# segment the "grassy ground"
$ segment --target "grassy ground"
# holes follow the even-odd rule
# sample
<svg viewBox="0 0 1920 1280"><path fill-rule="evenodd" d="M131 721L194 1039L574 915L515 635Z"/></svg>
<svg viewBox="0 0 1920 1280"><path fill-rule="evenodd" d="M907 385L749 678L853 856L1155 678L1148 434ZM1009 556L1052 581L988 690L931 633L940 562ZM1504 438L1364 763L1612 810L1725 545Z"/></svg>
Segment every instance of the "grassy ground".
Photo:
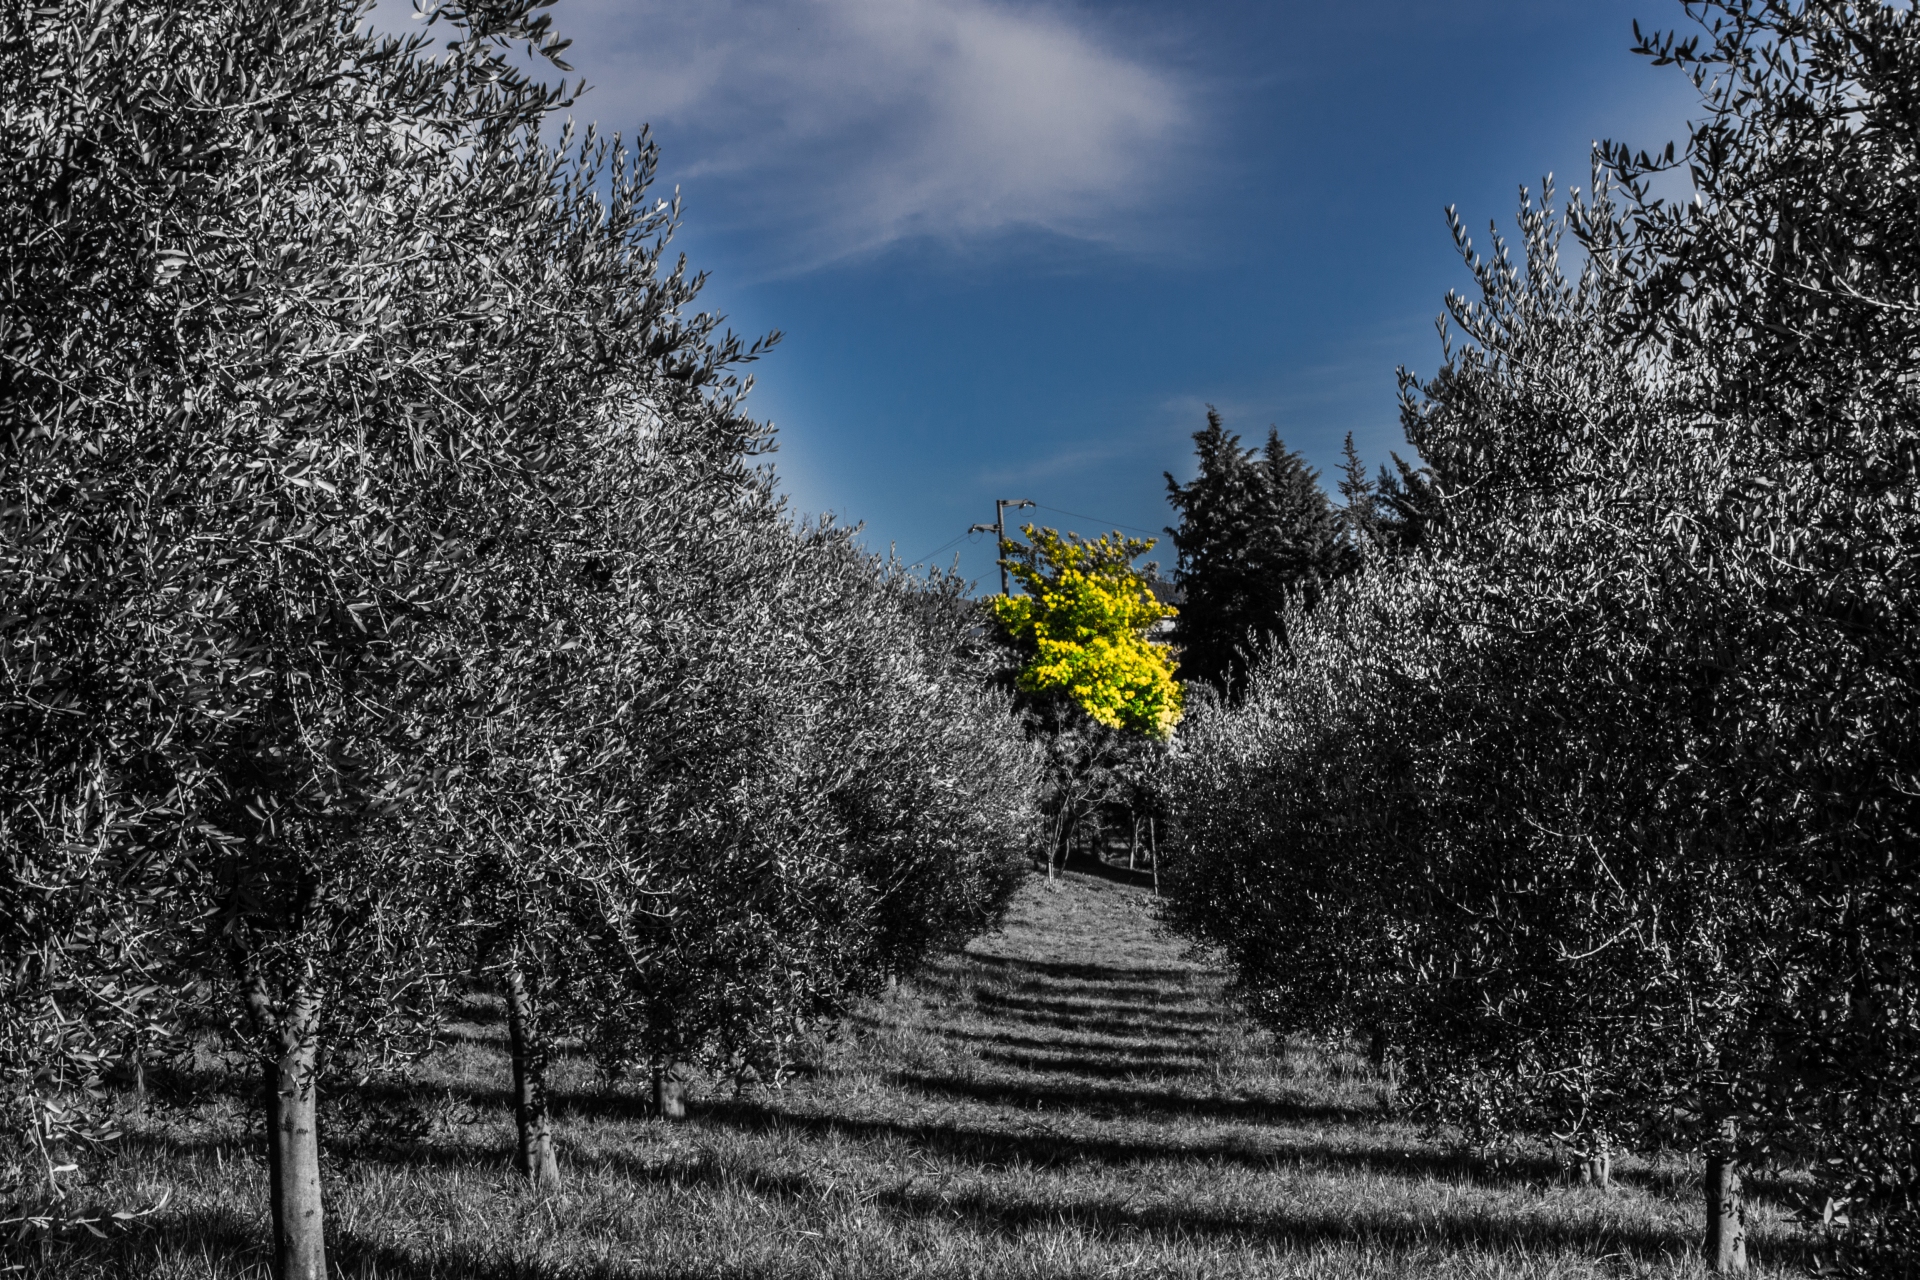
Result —
<svg viewBox="0 0 1920 1280"><path fill-rule="evenodd" d="M580 1062L561 1072L564 1193L541 1197L509 1177L504 1031L478 1022L427 1063L421 1086L434 1126L418 1145L342 1161L327 1182L336 1263L344 1276L510 1280L568 1277L1475 1277L1699 1276L1697 1172L1680 1162L1624 1162L1611 1193L1571 1184L1543 1159L1486 1167L1435 1144L1383 1112L1380 1084L1356 1057L1300 1045L1276 1046L1242 1026L1221 1003L1218 982L1154 929L1146 891L1108 879L1075 875L1025 890L1006 928L863 1009L805 1078L742 1098L696 1096L686 1123L646 1119L637 1092L603 1089ZM170 1205L154 1224L107 1241L66 1243L23 1259L28 1274L74 1278L262 1276L266 1176L239 1110L228 1102L148 1127L129 1142L119 1175L130 1195L171 1188ZM1759 1273L1798 1274L1799 1245L1785 1208L1761 1200L1750 1212Z"/></svg>

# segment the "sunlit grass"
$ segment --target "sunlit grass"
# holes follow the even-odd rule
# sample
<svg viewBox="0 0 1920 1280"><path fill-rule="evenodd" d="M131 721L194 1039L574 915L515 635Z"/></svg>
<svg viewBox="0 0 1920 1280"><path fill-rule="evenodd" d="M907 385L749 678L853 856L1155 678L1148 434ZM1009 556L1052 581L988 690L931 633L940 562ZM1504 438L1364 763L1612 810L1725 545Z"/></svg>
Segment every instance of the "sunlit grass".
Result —
<svg viewBox="0 0 1920 1280"><path fill-rule="evenodd" d="M1218 982L1156 931L1141 888L1073 874L1053 888L1036 879L1022 895L1006 929L861 1009L801 1079L738 1097L710 1082L683 1124L646 1118L638 1090L605 1087L586 1062L567 1062L559 1075L565 1192L542 1197L509 1176L505 1053L499 1026L478 1021L425 1064L414 1099L433 1121L427 1140L403 1150L370 1150L340 1162L327 1179L335 1262L343 1276L509 1280L568 1277L1078 1277L1140 1275L1302 1277L1697 1277L1695 1178L1681 1161L1624 1161L1612 1192L1579 1187L1536 1152L1491 1167L1434 1142L1383 1108L1383 1086L1355 1055L1295 1043L1281 1052L1224 1008ZM68 1277L235 1277L264 1275L266 1175L239 1108L222 1102L147 1127L126 1146L111 1193L172 1196L155 1223L107 1242L67 1240L20 1259L29 1274ZM1761 1274L1797 1274L1798 1238L1786 1207L1759 1200L1750 1227Z"/></svg>

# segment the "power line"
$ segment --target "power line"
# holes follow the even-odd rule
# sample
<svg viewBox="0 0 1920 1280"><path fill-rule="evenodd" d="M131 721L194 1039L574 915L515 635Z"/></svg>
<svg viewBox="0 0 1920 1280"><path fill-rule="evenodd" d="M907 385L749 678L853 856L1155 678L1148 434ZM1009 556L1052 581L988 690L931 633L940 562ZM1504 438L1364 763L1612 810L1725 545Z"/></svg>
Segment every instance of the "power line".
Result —
<svg viewBox="0 0 1920 1280"><path fill-rule="evenodd" d="M1091 522L1109 528L1128 530L1158 538L1165 530L1152 530L1116 521L1110 521L1084 513L1075 512L1035 502L1021 504ZM992 531L995 526L976 526L967 532L960 534L921 556L906 563L912 564L923 564L950 548L982 531ZM1003 505L1011 506L1016 504L1009 501Z"/></svg>
<svg viewBox="0 0 1920 1280"><path fill-rule="evenodd" d="M924 564L947 549L971 537L971 531L959 535L931 551L906 563L910 564Z"/></svg>
<svg viewBox="0 0 1920 1280"><path fill-rule="evenodd" d="M1144 533L1157 538L1163 535L1164 530L1150 530L1116 521L1110 521L1083 513L1074 512L1044 504L1035 504L1038 508L1090 521L1108 528L1128 530L1138 533Z"/></svg>

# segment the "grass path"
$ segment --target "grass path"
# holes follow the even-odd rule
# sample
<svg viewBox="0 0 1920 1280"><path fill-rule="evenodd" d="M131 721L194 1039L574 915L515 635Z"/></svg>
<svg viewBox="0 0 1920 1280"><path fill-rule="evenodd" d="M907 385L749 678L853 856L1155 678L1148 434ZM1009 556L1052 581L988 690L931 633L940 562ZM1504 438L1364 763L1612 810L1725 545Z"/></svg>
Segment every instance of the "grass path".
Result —
<svg viewBox="0 0 1920 1280"><path fill-rule="evenodd" d="M603 1088L579 1062L560 1077L566 1192L542 1198L508 1178L503 1162L510 1135L500 1028L481 1022L428 1064L421 1095L433 1101L434 1129L420 1145L344 1159L329 1179L337 1258L346 1276L534 1280L568 1277L1476 1277L1694 1276L1695 1195L1684 1166L1628 1162L1611 1194L1569 1184L1544 1162L1487 1173L1386 1114L1375 1078L1356 1058L1296 1045L1279 1054L1223 1005L1218 982L1155 930L1144 890L1088 875L1028 885L1005 928L864 1009L802 1079L743 1097L697 1097L684 1124L645 1118L636 1094ZM171 1186L175 1208L160 1227L96 1250L64 1251L29 1270L60 1276L252 1276L259 1272L264 1176L237 1110L227 1103L154 1129L129 1154L124 1176L149 1190ZM1763 1275L1781 1269L1793 1243L1784 1210L1760 1204L1753 1227Z"/></svg>

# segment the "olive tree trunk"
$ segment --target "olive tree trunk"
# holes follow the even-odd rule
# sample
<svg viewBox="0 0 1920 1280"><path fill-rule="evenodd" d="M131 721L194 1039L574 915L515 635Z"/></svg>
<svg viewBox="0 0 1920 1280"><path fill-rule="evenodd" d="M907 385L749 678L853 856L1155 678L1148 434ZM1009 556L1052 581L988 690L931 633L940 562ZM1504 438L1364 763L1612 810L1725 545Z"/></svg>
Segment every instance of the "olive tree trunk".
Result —
<svg viewBox="0 0 1920 1280"><path fill-rule="evenodd" d="M1398 1091L1399 1062L1392 1050L1392 1044L1387 1028L1380 1026L1374 1026L1367 1029L1367 1053L1369 1064L1390 1090Z"/></svg>
<svg viewBox="0 0 1920 1280"><path fill-rule="evenodd" d="M116 1072L117 1077L123 1082L129 1097L129 1108L135 1115L144 1115L147 1109L148 1091L145 1067L145 1057L138 1032L131 1032L123 1040L122 1059Z"/></svg>
<svg viewBox="0 0 1920 1280"><path fill-rule="evenodd" d="M1597 1143L1587 1154L1581 1168L1581 1181L1585 1184L1601 1190L1610 1190L1611 1158L1611 1147L1603 1141Z"/></svg>
<svg viewBox="0 0 1920 1280"><path fill-rule="evenodd" d="M1160 880L1160 872L1157 853L1157 837L1154 818L1148 817L1149 851L1152 869L1153 891L1156 897L1160 896L1161 891Z"/></svg>
<svg viewBox="0 0 1920 1280"><path fill-rule="evenodd" d="M686 1117L685 1090L683 1082L674 1077L671 1063L655 1062L652 1074L653 1108L658 1117L671 1120L681 1120Z"/></svg>
<svg viewBox="0 0 1920 1280"><path fill-rule="evenodd" d="M523 971L516 965L508 969L506 985L517 1138L513 1167L541 1189L558 1189L561 1182L554 1148L546 1076L549 1053L539 1022L535 1003Z"/></svg>
<svg viewBox="0 0 1920 1280"><path fill-rule="evenodd" d="M1071 838L1072 830L1068 807L1064 804L1056 819L1055 828L1050 836L1047 853L1047 876L1049 883L1055 879L1055 861L1057 856L1063 870L1066 862L1065 850L1068 846Z"/></svg>
<svg viewBox="0 0 1920 1280"><path fill-rule="evenodd" d="M266 1108L270 1187L270 1210L273 1233L273 1275L276 1280L326 1280L327 1272L317 1124L317 1073L321 1003L319 995L303 984L295 989L285 1015L274 1030L277 1047L264 1064L264 1100ZM262 1027L273 1026L272 1006L263 983L256 979L249 1000Z"/></svg>
<svg viewBox="0 0 1920 1280"><path fill-rule="evenodd" d="M1736 1154L1736 1126L1729 1116L1718 1122L1707 1157L1704 1187L1707 1214L1705 1260L1710 1271L1720 1276L1745 1275L1748 1271L1745 1235L1745 1213Z"/></svg>

